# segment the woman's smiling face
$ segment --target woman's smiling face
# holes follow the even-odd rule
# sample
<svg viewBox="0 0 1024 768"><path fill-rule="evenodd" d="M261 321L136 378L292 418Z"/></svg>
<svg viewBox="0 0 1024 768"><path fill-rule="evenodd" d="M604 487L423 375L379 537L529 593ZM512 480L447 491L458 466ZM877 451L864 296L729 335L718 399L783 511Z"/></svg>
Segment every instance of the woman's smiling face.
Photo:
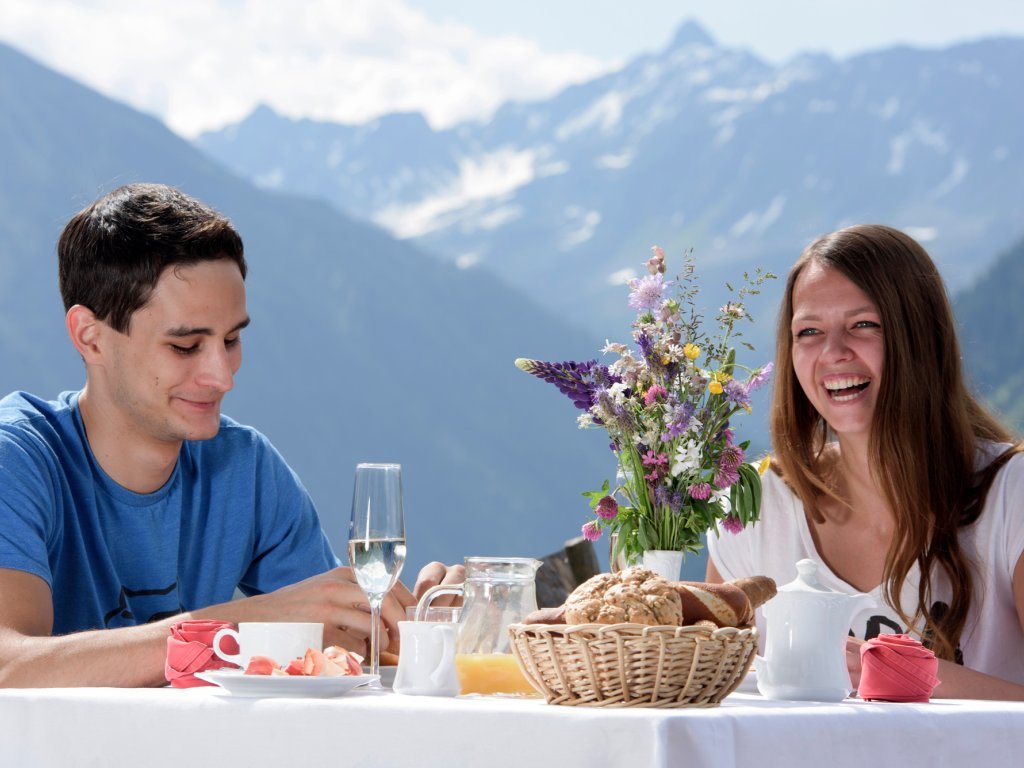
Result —
<svg viewBox="0 0 1024 768"><path fill-rule="evenodd" d="M794 371L804 392L814 407L837 435L867 434L870 428L884 364L883 332L878 308L862 290L838 270L811 260L799 274L793 287L792 354Z"/></svg>

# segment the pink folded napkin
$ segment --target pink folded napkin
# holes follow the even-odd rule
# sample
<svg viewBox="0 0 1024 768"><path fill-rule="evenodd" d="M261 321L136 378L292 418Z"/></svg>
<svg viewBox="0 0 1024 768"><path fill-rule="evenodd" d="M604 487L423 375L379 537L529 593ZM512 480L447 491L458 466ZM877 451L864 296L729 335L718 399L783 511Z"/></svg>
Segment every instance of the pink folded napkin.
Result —
<svg viewBox="0 0 1024 768"><path fill-rule="evenodd" d="M173 687L180 688L213 685L194 676L196 672L236 666L223 660L214 653L212 646L214 636L222 628L235 626L228 622L212 620L193 620L179 622L172 625L167 642L167 654L165 666L165 677ZM237 645L232 638L227 637L222 640L222 652L234 654L238 652Z"/></svg>
<svg viewBox="0 0 1024 768"><path fill-rule="evenodd" d="M925 648L918 640L903 634L883 634L863 644L860 649L862 669L858 694L864 700L899 702L928 702L932 691L940 682L936 675L938 662L933 652Z"/></svg>

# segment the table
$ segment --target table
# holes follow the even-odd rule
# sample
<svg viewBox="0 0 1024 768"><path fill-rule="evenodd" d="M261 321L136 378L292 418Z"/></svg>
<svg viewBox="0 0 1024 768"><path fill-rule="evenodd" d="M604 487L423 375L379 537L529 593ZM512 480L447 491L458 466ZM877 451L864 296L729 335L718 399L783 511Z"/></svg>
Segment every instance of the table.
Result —
<svg viewBox="0 0 1024 768"><path fill-rule="evenodd" d="M926 705L873 703L850 700L836 704L768 701L756 694L732 693L719 708L662 710L637 708L613 710L549 706L538 700L467 697L440 699L402 696L388 692L357 691L336 699L242 699L219 694L213 689L0 689L0 765L15 768L103 766L198 768L207 765L304 767L309 766L464 766L532 768L539 766L663 766L880 768L884 766L1020 766L1024 749L1024 703L937 700Z"/></svg>

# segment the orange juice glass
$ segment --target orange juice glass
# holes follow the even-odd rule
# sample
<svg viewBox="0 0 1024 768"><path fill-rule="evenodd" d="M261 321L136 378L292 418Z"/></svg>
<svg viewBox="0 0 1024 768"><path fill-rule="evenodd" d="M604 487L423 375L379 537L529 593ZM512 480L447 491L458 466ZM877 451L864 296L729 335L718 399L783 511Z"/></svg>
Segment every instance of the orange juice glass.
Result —
<svg viewBox="0 0 1024 768"><path fill-rule="evenodd" d="M461 693L539 695L521 672L513 655L509 653L479 653L477 654L456 654L455 663L461 687Z"/></svg>

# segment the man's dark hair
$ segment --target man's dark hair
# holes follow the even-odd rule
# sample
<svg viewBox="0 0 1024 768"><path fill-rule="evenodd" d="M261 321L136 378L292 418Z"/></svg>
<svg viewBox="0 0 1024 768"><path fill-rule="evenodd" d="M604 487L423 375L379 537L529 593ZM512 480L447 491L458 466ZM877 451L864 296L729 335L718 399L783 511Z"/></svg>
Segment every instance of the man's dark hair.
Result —
<svg viewBox="0 0 1024 768"><path fill-rule="evenodd" d="M78 304L89 308L97 318L121 333L127 333L133 313L147 303L161 275L168 267L193 265L201 262L227 259L236 262L244 279L247 271L241 238L228 219L199 201L165 185L141 183L123 186L109 193L75 215L65 227L58 242L59 284L65 311Z"/></svg>

